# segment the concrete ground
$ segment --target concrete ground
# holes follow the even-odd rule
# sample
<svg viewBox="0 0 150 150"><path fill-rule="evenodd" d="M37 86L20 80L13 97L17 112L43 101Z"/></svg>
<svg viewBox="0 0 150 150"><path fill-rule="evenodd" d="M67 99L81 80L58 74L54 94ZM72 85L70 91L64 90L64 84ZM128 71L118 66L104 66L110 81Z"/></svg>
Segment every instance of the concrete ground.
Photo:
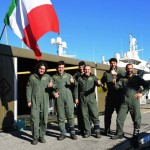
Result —
<svg viewBox="0 0 150 150"><path fill-rule="evenodd" d="M56 123L52 123L48 124L48 126L47 133L45 138L47 142L45 144L41 143L39 143L36 145L31 145L32 138L30 128L26 126L25 130L18 131L18 130L6 132L1 132L0 135L0 150L52 150L124 150L135 149L130 147L129 139L132 137L133 128L133 124L131 119L130 114L128 114L125 122L124 129L125 136L123 139L117 140L113 140L110 138L114 135L116 127L116 113L114 112L112 119L111 130L111 134L107 136L102 135L101 139L96 139L93 135L88 138L82 138L82 136L78 135L77 134L78 139L74 140L70 139L69 134L68 132L67 137L66 139L62 141L58 141L57 138L60 135L58 127ZM142 138L140 147L136 150L149 150L150 148L150 132L149 134L150 126L150 104L146 104L148 105L142 105L141 108L142 117L141 132L140 138L141 140ZM102 115L99 117L100 121L101 130L103 131L104 125L104 116Z"/></svg>

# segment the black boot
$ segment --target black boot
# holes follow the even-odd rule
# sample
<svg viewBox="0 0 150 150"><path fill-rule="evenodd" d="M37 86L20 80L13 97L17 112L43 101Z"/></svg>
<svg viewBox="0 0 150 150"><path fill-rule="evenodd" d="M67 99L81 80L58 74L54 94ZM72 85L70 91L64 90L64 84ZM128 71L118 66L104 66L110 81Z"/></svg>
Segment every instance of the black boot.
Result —
<svg viewBox="0 0 150 150"><path fill-rule="evenodd" d="M96 138L101 138L100 132L100 128L99 124L94 124L94 129L96 136Z"/></svg>
<svg viewBox="0 0 150 150"><path fill-rule="evenodd" d="M46 143L46 141L44 137L40 137L39 140L39 142L44 143Z"/></svg>
<svg viewBox="0 0 150 150"><path fill-rule="evenodd" d="M61 141L65 139L66 137L66 135L62 134L56 139L60 141Z"/></svg>
<svg viewBox="0 0 150 150"><path fill-rule="evenodd" d="M86 132L84 133L83 138L87 138L90 137L90 133L88 131L84 131Z"/></svg>
<svg viewBox="0 0 150 150"><path fill-rule="evenodd" d="M33 145L37 145L38 141L38 139L32 139L34 140L30 143Z"/></svg>
<svg viewBox="0 0 150 150"><path fill-rule="evenodd" d="M74 126L70 126L70 135L71 139L76 140L77 139L77 135L76 137Z"/></svg>
<svg viewBox="0 0 150 150"><path fill-rule="evenodd" d="M77 140L77 137L75 133L71 134L70 135L71 139L76 140Z"/></svg>
<svg viewBox="0 0 150 150"><path fill-rule="evenodd" d="M133 136L133 137L130 141L131 145L135 148L138 148L139 146L139 141L138 143L139 135L139 129L134 129Z"/></svg>
<svg viewBox="0 0 150 150"><path fill-rule="evenodd" d="M122 139L123 137L123 135L116 135L112 137L112 140Z"/></svg>
<svg viewBox="0 0 150 150"><path fill-rule="evenodd" d="M106 128L104 132L104 135L108 136L106 135L110 134L110 128Z"/></svg>

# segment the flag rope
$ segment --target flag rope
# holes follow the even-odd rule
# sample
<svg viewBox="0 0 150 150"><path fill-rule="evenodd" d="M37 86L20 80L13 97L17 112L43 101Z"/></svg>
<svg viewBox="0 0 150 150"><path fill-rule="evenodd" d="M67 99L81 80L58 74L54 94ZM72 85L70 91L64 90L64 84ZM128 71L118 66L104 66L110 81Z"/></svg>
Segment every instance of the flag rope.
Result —
<svg viewBox="0 0 150 150"><path fill-rule="evenodd" d="M6 24L5 24L1 33L0 39L0 41L2 37L6 26Z"/></svg>

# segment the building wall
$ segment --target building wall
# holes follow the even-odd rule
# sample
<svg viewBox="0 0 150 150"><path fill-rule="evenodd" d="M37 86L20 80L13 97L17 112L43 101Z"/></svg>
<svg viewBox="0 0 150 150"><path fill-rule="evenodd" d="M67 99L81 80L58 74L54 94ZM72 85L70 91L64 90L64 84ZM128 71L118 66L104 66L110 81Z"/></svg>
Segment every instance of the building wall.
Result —
<svg viewBox="0 0 150 150"><path fill-rule="evenodd" d="M0 55L0 88L0 129L4 128L3 129L12 127L12 126L14 122L14 71L13 62L13 58L8 56Z"/></svg>
<svg viewBox="0 0 150 150"><path fill-rule="evenodd" d="M104 92L101 87L99 87L97 88L98 100L98 109L100 113L103 113L105 108L105 100L107 92ZM104 72L104 70L97 69L97 75L98 79L102 79L101 78Z"/></svg>

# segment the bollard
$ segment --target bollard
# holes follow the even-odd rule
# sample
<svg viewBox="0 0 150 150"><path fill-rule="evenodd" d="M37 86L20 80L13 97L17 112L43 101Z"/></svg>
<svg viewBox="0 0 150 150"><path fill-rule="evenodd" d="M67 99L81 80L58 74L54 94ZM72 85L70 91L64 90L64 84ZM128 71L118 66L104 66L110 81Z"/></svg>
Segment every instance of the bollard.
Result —
<svg viewBox="0 0 150 150"><path fill-rule="evenodd" d="M26 121L21 119L17 120L17 128L19 131L23 131L25 129Z"/></svg>

